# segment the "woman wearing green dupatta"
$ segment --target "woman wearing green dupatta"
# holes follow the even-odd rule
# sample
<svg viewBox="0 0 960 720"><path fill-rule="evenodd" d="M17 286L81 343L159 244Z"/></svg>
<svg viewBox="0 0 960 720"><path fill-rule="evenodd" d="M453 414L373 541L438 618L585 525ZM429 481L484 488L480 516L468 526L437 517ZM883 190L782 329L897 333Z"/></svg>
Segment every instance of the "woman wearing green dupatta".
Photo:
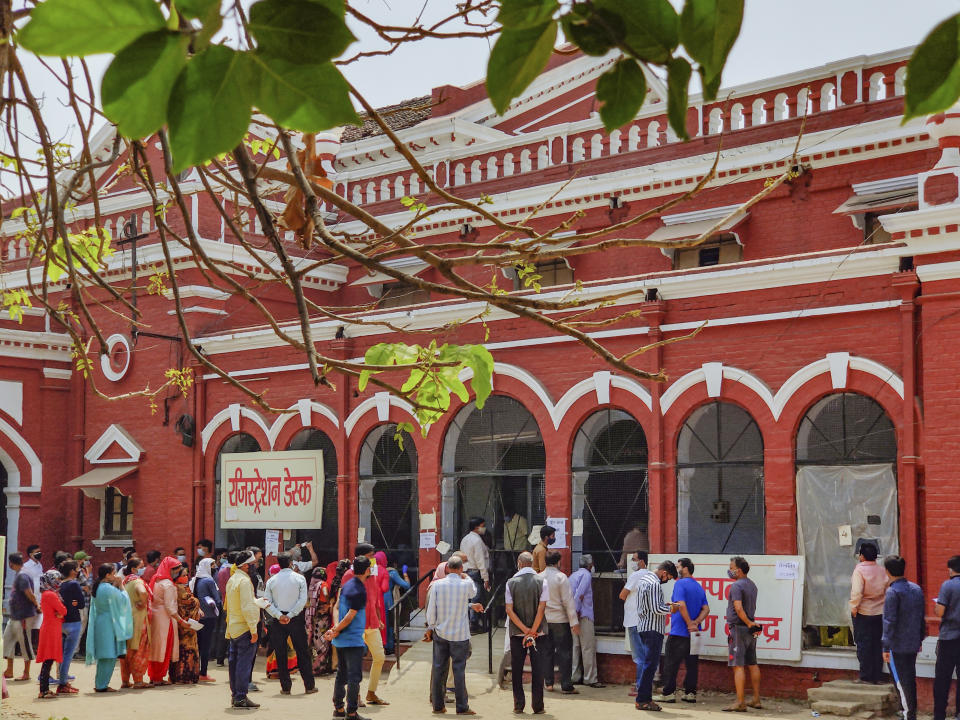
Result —
<svg viewBox="0 0 960 720"><path fill-rule="evenodd" d="M115 568L113 564L106 563L99 567L97 579L93 586L88 621L86 663L90 665L96 662L95 692L116 692L109 684L115 667L117 658L126 652L126 643L133 635L132 610L128 594L122 590L118 589L119 579L114 573Z"/></svg>

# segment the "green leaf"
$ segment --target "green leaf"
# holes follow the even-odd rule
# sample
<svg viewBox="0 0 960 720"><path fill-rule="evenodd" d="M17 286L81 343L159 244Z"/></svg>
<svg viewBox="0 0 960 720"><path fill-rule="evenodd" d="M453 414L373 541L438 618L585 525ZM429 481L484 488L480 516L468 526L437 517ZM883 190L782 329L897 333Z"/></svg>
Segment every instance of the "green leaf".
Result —
<svg viewBox="0 0 960 720"><path fill-rule="evenodd" d="M31 13L31 20L18 32L17 41L22 47L41 55L68 56L84 56L92 54L116 52L143 34L163 28L165 21L155 0L44 0Z"/></svg>
<svg viewBox="0 0 960 720"><path fill-rule="evenodd" d="M220 7L220 0L174 0L174 6L181 14L188 18L195 19L203 19L209 16L215 10L219 15Z"/></svg>
<svg viewBox="0 0 960 720"><path fill-rule="evenodd" d="M692 72L692 67L686 59L679 57L675 57L670 60L667 67L668 71L668 89L667 108L669 122L675 133L684 140L689 140L686 124L686 118L688 106L688 93L689 83Z"/></svg>
<svg viewBox="0 0 960 720"><path fill-rule="evenodd" d="M284 59L256 52L251 56L259 77L254 84L254 104L280 125L306 132L315 132L346 124L361 124L349 96L349 86L339 70L330 61L319 65L305 65L290 62Z"/></svg>
<svg viewBox="0 0 960 720"><path fill-rule="evenodd" d="M248 128L251 114L251 103L247 93L250 80L249 61L246 54L215 44L190 60L178 78L168 105L168 120L174 168L178 172L230 150L240 143Z"/></svg>
<svg viewBox="0 0 960 720"><path fill-rule="evenodd" d="M624 32L621 48L626 52L640 60L658 63L666 63L679 42L679 19L676 12L667 0L631 0L627 2L620 0L594 0L595 7L618 17Z"/></svg>
<svg viewBox="0 0 960 720"><path fill-rule="evenodd" d="M716 99L721 83L721 74L718 74L710 78L706 78L704 74L704 69L700 66L699 71L702 83L704 100L709 102Z"/></svg>
<svg viewBox="0 0 960 720"><path fill-rule="evenodd" d="M692 59L701 65L705 89L705 99L713 101L719 88L720 76L730 51L739 35L743 18L744 0L685 0L680 22L680 36L683 44Z"/></svg>
<svg viewBox="0 0 960 720"><path fill-rule="evenodd" d="M939 112L952 106L960 96L960 13L947 19L934 28L915 50L907 66L904 121L914 117Z"/></svg>
<svg viewBox="0 0 960 720"><path fill-rule="evenodd" d="M647 92L646 81L643 71L636 61L630 58L623 58L599 78L596 85L596 96L599 103L599 114L608 132L627 124L635 118L643 103Z"/></svg>
<svg viewBox="0 0 960 720"><path fill-rule="evenodd" d="M540 26L551 20L552 16L559 8L559 2L555 0L501 0L501 6L496 20L506 29L523 29Z"/></svg>
<svg viewBox="0 0 960 720"><path fill-rule="evenodd" d="M465 403L469 401L469 393L464 383L459 377L459 369L455 367L442 368L438 374L441 382L449 391L457 395L460 400Z"/></svg>
<svg viewBox="0 0 960 720"><path fill-rule="evenodd" d="M476 407L482 409L493 388L494 360L492 354L482 345L464 346L465 354L464 362L473 370L473 377L471 383L475 396Z"/></svg>
<svg viewBox="0 0 960 720"><path fill-rule="evenodd" d="M518 96L543 70L552 54L557 35L557 22L551 21L542 25L529 28L514 30L510 29L502 31L490 55L487 70L487 86L488 94L497 112L503 114L509 106L512 99Z"/></svg>
<svg viewBox="0 0 960 720"><path fill-rule="evenodd" d="M322 5L334 13L338 18L345 18L345 0L309 0L312 2Z"/></svg>
<svg viewBox="0 0 960 720"><path fill-rule="evenodd" d="M167 104L174 84L187 59L188 36L166 30L161 30L144 35L123 49L117 54L104 74L101 91L104 114L116 124L121 135L133 139L139 139L151 135L165 124Z"/></svg>
<svg viewBox="0 0 960 720"><path fill-rule="evenodd" d="M401 387L401 392L408 393L414 389L425 375L425 372L419 368L415 368L411 372L407 380Z"/></svg>
<svg viewBox="0 0 960 720"><path fill-rule="evenodd" d="M328 8L326 3L312 2L308 0L264 0L252 5L248 26L262 53L285 59L292 63L307 64L318 64L339 57L356 38L348 28L344 20Z"/></svg>
<svg viewBox="0 0 960 720"><path fill-rule="evenodd" d="M605 55L612 49L622 42L624 35L624 28L618 17L605 11L598 10L589 15L585 15L581 12L571 12L561 17L560 22L567 40L574 43L587 55L600 57ZM578 4L575 8L584 7Z"/></svg>

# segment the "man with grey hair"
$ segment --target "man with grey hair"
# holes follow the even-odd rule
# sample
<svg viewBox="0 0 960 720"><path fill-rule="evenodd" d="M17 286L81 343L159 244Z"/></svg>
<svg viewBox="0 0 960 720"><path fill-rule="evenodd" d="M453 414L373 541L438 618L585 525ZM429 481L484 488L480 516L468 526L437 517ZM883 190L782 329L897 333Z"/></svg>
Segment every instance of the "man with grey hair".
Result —
<svg viewBox="0 0 960 720"><path fill-rule="evenodd" d="M576 612L579 620L580 634L573 636L573 664L572 677L575 684L584 684L598 689L606 686L599 681L597 671L592 582L593 559L590 554L582 554L580 561L580 569L571 575L569 581Z"/></svg>
<svg viewBox="0 0 960 720"><path fill-rule="evenodd" d="M544 714L543 695L545 670L541 652L538 652L537 644L545 636L544 616L549 594L547 583L533 570L533 555L529 552L522 552L517 559L518 572L507 581L505 592L506 613L509 619L509 630L512 666L511 671L515 714L523 713L526 701L523 683L524 661L528 651L531 657L532 693L532 706L534 714Z"/></svg>
<svg viewBox="0 0 960 720"><path fill-rule="evenodd" d="M445 577L432 583L429 589L430 600L427 607L426 616L428 632L433 639L433 664L431 680L431 698L434 714L445 713L445 683L452 660L457 715L472 715L476 713L469 708L465 679L465 667L470 654L470 634L469 609L479 613L483 612L483 604L470 602L478 590L473 579L465 575L462 558L455 555L448 559Z"/></svg>

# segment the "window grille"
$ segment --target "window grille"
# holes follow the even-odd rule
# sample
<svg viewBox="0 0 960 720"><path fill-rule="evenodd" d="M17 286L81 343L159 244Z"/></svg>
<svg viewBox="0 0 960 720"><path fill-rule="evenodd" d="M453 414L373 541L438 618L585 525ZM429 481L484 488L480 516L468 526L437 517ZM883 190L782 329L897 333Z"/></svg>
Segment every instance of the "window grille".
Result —
<svg viewBox="0 0 960 720"><path fill-rule="evenodd" d="M104 526L103 533L104 537L131 537L133 528L133 499L122 494L115 488L108 486L105 490L104 497Z"/></svg>
<svg viewBox="0 0 960 720"><path fill-rule="evenodd" d="M883 409L876 401L866 396L855 393L836 393L824 397L809 409L800 424L797 437L797 464L847 465L890 463L896 465L897 451L896 432L892 422Z"/></svg>
<svg viewBox="0 0 960 720"><path fill-rule="evenodd" d="M416 445L408 433L402 432L402 447L395 437L397 429L395 423L374 429L366 438L362 453L372 456L372 465L369 474L362 475L360 480L375 479L370 518L370 538L374 545L390 554L398 551L408 553L412 550L418 532L419 520L416 477L417 469Z"/></svg>
<svg viewBox="0 0 960 720"><path fill-rule="evenodd" d="M311 540L320 560L325 563L335 561L338 556L338 466L335 446L330 437L322 431L311 428L305 428L297 433L291 440L287 449L292 451L303 450L321 450L323 454L324 480L324 493L321 529L313 530L304 530L296 531L296 542L304 542Z"/></svg>
<svg viewBox="0 0 960 720"><path fill-rule="evenodd" d="M683 425L678 440L677 468L678 486L677 508L678 520L678 551L694 553L764 553L764 524L763 441L757 424L745 410L731 403L713 402L696 409Z"/></svg>
<svg viewBox="0 0 960 720"><path fill-rule="evenodd" d="M238 433L228 438L221 447L218 453L215 468L215 488L214 509L215 530L214 541L216 546L221 547L238 548L252 546L262 547L264 542L264 530L232 529L225 530L220 526L221 510L221 458L224 453L238 453L259 452L261 448L257 440L252 436L246 433Z"/></svg>

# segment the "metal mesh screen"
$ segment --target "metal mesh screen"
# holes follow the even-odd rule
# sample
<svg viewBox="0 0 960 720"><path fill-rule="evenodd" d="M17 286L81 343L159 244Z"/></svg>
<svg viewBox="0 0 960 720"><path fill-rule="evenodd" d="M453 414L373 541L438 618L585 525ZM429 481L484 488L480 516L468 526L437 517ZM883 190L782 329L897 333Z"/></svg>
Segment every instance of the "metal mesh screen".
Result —
<svg viewBox="0 0 960 720"><path fill-rule="evenodd" d="M409 554L414 546L419 524L416 481L417 465L416 446L412 437L406 432L401 433L401 443L396 440L396 425L391 424L378 433L371 433L365 441L365 449L372 452L372 467L369 477L377 478L372 493L370 538L375 546L386 550L390 554L396 552Z"/></svg>
<svg viewBox="0 0 960 720"><path fill-rule="evenodd" d="M539 470L545 468L545 453L543 441L539 428L531 413L519 402L509 397L493 395L489 398L482 409L473 408L461 425L459 417L453 422L458 425L459 435L456 449L455 472L507 472L521 470Z"/></svg>
<svg viewBox="0 0 960 720"><path fill-rule="evenodd" d="M338 555L338 467L335 447L331 438L324 432L313 428L305 428L297 433L291 440L287 449L292 451L303 450L321 450L323 454L324 478L324 496L321 528L314 530L296 530L296 538L298 542L312 541L319 558L325 564L336 560Z"/></svg>
<svg viewBox="0 0 960 720"><path fill-rule="evenodd" d="M683 425L678 440L678 548L680 552L741 553L763 553L764 546L763 441L757 424L745 410L731 403L715 402L696 409Z"/></svg>
<svg viewBox="0 0 960 720"><path fill-rule="evenodd" d="M801 422L797 437L797 464L849 465L888 463L896 464L897 452L896 432L892 422L883 409L876 401L866 396L855 393L839 393L824 397L810 408Z"/></svg>
<svg viewBox="0 0 960 720"><path fill-rule="evenodd" d="M247 547L252 545L262 547L264 543L264 530L233 529L225 530L220 527L221 507L221 458L224 453L238 453L259 452L261 448L257 440L252 436L246 433L238 433L228 438L223 444L218 452L215 468L215 497L214 501L215 527L214 541L216 546L234 549Z"/></svg>

